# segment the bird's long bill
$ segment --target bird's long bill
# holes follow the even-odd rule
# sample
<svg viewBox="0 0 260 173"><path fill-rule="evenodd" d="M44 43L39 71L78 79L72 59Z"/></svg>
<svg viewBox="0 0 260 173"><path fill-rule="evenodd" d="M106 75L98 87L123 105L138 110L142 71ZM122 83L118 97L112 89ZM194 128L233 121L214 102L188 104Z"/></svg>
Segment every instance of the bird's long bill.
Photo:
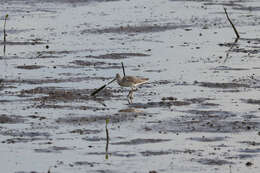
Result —
<svg viewBox="0 0 260 173"><path fill-rule="evenodd" d="M116 80L116 78L114 79L108 83L102 86L93 92L92 91L91 96L94 96L95 95L107 86Z"/></svg>

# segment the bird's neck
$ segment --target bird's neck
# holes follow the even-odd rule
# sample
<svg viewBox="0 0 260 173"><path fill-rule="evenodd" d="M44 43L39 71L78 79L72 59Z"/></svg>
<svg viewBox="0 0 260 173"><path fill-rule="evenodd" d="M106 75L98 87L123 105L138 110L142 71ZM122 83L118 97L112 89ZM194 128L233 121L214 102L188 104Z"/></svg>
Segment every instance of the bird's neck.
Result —
<svg viewBox="0 0 260 173"><path fill-rule="evenodd" d="M118 84L121 82L122 79L119 75L116 79Z"/></svg>

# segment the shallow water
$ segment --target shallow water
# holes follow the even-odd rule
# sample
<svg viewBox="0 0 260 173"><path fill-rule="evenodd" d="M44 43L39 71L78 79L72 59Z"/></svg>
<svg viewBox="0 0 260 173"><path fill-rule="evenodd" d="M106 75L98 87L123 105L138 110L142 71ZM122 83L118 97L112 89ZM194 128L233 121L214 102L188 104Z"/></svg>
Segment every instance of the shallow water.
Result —
<svg viewBox="0 0 260 173"><path fill-rule="evenodd" d="M259 69L259 49L260 45L259 32L260 3L256 1L184 1L166 0L150 1L146 0L114 1L80 1L61 0L55 1L41 0L33 1L0 1L1 20L3 23L5 14L9 15L6 28L7 34L6 52L1 52L0 65L1 82L0 87L0 140L2 171L7 172L110 172L139 172L143 173L166 172L259 172L259 133L260 129L259 112L260 99L258 97L260 82ZM129 89L119 87L115 82L93 97L89 96L92 92L114 78L116 73L122 73L121 62L125 65L126 74L150 78L149 82L141 86L134 94L133 104L129 105L126 98ZM242 38L235 42L235 35L225 16L223 6L227 7L228 12ZM1 48L5 47L2 41ZM1 32L4 26L0 26Z"/></svg>

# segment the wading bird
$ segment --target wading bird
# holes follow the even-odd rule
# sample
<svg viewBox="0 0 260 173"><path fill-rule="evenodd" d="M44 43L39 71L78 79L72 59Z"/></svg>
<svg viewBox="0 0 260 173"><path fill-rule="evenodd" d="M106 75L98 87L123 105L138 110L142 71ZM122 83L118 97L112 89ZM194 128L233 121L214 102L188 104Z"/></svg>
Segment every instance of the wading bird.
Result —
<svg viewBox="0 0 260 173"><path fill-rule="evenodd" d="M147 82L149 80L148 78L144 78L132 76L125 76L121 77L120 74L117 73L116 76L117 83L122 87L129 87L132 89L129 92L127 96L129 104L134 102L132 102L133 96L133 92L137 90L137 86Z"/></svg>

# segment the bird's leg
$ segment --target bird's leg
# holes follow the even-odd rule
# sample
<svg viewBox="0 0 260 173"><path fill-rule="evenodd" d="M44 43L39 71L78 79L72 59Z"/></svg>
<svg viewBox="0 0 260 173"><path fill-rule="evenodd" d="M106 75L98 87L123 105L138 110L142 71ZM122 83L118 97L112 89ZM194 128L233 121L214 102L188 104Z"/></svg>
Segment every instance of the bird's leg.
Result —
<svg viewBox="0 0 260 173"><path fill-rule="evenodd" d="M128 102L130 104L131 104L130 99L131 90L130 90L127 96Z"/></svg>
<svg viewBox="0 0 260 173"><path fill-rule="evenodd" d="M133 98L133 91L134 93L133 87L129 92L128 96L127 94L128 102L130 104L134 103L132 102Z"/></svg>

